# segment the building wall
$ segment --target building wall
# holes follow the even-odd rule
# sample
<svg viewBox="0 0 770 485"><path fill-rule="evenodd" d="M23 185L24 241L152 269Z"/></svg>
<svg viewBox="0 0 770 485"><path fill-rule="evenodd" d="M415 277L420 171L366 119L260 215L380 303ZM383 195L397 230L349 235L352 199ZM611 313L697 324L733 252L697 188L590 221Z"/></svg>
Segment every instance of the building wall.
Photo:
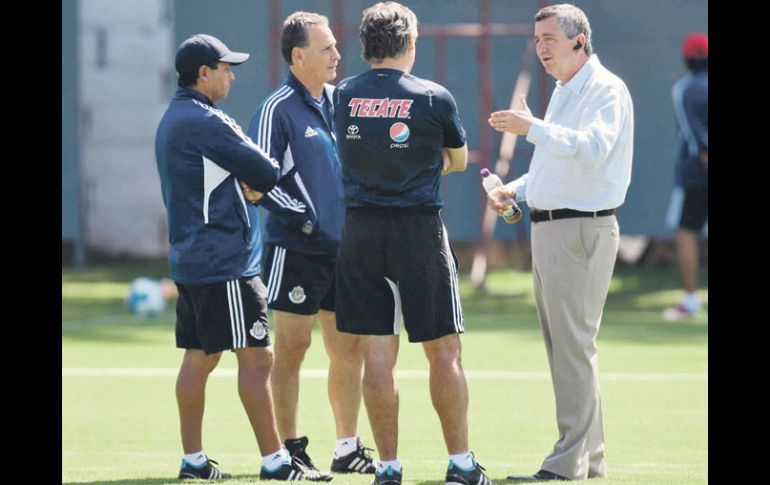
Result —
<svg viewBox="0 0 770 485"><path fill-rule="evenodd" d="M76 115L78 103L77 92L78 73L77 64L78 31L77 20L77 5L74 0L70 0L63 5L62 14L62 81L61 85L62 93L62 134L61 138L62 150L62 242L67 241L81 258L83 252L80 201L78 146L78 136Z"/></svg>
<svg viewBox="0 0 770 485"><path fill-rule="evenodd" d="M167 87L173 74L173 56L172 37L173 15L172 4L165 0L139 0L112 2L97 0L79 0L79 113L81 181L84 192L83 214L88 248L104 253L151 257L164 255L167 249L167 231L154 154L155 129L172 93Z"/></svg>

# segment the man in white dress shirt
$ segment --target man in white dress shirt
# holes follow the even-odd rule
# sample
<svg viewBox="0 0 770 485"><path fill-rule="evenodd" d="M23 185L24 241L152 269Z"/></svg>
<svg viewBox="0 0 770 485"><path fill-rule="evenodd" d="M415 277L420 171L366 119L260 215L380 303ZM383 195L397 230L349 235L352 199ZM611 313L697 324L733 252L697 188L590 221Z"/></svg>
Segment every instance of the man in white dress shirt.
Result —
<svg viewBox="0 0 770 485"><path fill-rule="evenodd" d="M606 476L596 340L618 249L619 231L614 209L624 202L631 175L634 119L632 100L623 81L604 67L592 49L590 24L583 11L573 5L561 4L544 7L536 14L534 38L538 57L546 70L557 82L543 120L533 117L522 96L520 109L492 112L489 121L494 130L522 135L535 146L529 172L489 194L488 204L500 214L505 207L497 201L512 197L529 205L532 222L531 236L534 288L539 320L545 342L555 395L559 439L537 473L529 477L508 477L525 481L567 479L571 480Z"/></svg>

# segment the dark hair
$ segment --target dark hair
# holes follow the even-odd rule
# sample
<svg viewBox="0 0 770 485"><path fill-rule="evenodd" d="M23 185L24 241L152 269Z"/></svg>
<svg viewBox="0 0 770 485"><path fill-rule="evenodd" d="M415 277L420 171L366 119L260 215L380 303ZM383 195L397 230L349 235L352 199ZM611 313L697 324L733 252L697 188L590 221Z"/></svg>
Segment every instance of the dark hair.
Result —
<svg viewBox="0 0 770 485"><path fill-rule="evenodd" d="M691 72L697 72L705 70L708 71L708 59L690 59L684 58L687 69Z"/></svg>
<svg viewBox="0 0 770 485"><path fill-rule="evenodd" d="M199 71L201 66L199 66L194 70L179 74L178 79L178 86L188 88L192 88L197 84L198 76ZM207 66L212 69L217 69L219 61L214 61L207 64L201 64Z"/></svg>
<svg viewBox="0 0 770 485"><path fill-rule="evenodd" d="M535 21L537 22L556 15L558 25L565 33L568 39L572 39L580 34L584 34L587 39L583 48L584 53L589 56L592 54L592 33L590 24L584 12L579 8L570 4L559 4L547 6L541 9L535 14Z"/></svg>
<svg viewBox="0 0 770 485"><path fill-rule="evenodd" d="M307 25L319 25L328 26L328 17L318 14L301 11L297 11L288 16L284 22L282 27L281 38L281 50L284 60L290 65L292 65L292 52L295 47L303 48L307 46L308 42Z"/></svg>
<svg viewBox="0 0 770 485"><path fill-rule="evenodd" d="M378 63L388 57L398 57L404 54L409 40L415 41L417 37L417 19L415 14L407 7L395 2L390 1L377 3L364 11L361 25L359 38L363 48L362 59L369 63Z"/></svg>

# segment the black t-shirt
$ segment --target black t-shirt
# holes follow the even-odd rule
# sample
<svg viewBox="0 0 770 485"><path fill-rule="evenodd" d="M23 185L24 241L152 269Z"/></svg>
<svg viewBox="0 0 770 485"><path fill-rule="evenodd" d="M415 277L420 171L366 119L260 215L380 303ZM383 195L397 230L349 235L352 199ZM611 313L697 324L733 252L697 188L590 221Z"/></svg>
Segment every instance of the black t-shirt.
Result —
<svg viewBox="0 0 770 485"><path fill-rule="evenodd" d="M442 85L393 69L373 69L362 74L345 79L338 84L333 94L334 110L334 126L342 167L346 207L440 207L444 204L439 195L442 165L441 147L459 148L465 145L466 138L454 98Z"/></svg>

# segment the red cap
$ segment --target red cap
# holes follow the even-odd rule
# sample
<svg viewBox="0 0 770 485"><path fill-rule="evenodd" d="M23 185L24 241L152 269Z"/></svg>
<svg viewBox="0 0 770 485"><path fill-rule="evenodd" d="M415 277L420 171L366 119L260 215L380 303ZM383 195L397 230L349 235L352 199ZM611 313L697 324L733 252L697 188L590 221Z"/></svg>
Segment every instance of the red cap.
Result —
<svg viewBox="0 0 770 485"><path fill-rule="evenodd" d="M708 38L706 34L700 33L690 33L685 39L682 46L682 52L685 58L696 60L703 60L708 59Z"/></svg>

